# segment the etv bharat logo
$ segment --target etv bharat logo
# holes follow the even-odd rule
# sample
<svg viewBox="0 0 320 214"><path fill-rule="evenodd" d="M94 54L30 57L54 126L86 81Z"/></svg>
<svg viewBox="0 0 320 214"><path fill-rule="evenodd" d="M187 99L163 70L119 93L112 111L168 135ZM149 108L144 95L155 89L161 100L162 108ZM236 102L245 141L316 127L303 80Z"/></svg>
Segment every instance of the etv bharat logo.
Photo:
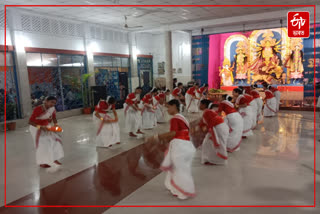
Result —
<svg viewBox="0 0 320 214"><path fill-rule="evenodd" d="M294 27L298 25L299 30L301 27L302 26L304 26L306 21L306 19L303 19L300 15L300 18L298 19L295 18L300 14L298 13L296 13L293 17L294 19L289 21L291 22L291 23Z"/></svg>
<svg viewBox="0 0 320 214"><path fill-rule="evenodd" d="M288 28L288 35L289 37L302 38L308 38L310 34L310 16L309 12L288 12L287 18L288 22L287 24Z"/></svg>

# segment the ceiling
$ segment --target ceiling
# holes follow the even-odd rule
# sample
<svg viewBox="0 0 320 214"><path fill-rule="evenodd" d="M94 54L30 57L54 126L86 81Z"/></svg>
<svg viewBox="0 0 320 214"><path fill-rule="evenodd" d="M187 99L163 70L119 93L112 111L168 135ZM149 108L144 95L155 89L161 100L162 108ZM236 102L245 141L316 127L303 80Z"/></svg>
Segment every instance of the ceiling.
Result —
<svg viewBox="0 0 320 214"><path fill-rule="evenodd" d="M99 24L118 29L124 29L125 20L124 16L127 16L127 23L129 27L144 26L140 28L130 28L127 30L142 30L158 28L174 24L180 24L213 19L253 14L287 9L289 7L24 7L23 9L42 14L79 21ZM22 4L34 5L41 4L52 5L50 4L59 5L119 5L130 4L143 5L147 4L152 5L168 5L172 4L179 5L224 5L240 4L247 5L251 4L258 5L270 4L281 5L310 5L319 4L320 0L253 0L166 0L4 0L1 4L24 5Z"/></svg>

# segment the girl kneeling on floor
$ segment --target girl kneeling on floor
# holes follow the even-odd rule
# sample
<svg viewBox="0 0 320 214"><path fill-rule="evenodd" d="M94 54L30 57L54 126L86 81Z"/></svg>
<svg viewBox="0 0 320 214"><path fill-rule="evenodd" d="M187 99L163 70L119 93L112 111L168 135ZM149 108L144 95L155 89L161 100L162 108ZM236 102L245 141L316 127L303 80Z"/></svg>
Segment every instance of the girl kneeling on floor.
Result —
<svg viewBox="0 0 320 214"><path fill-rule="evenodd" d="M163 161L161 165L161 169L167 172L165 183L166 188L175 196L176 196L180 199L185 199L195 196L195 188L193 178L191 172L191 166L194 155L196 150L194 146L190 140L189 133L189 123L183 115L179 114L180 102L174 99L168 102L168 113L173 116L170 122L170 132L162 134L156 135L150 140L170 140L169 148L167 150Z"/></svg>
<svg viewBox="0 0 320 214"><path fill-rule="evenodd" d="M263 113L264 113L264 117L271 117L276 115L277 111L277 101L274 95L270 89L271 87L270 85L264 84L265 94L265 103Z"/></svg>
<svg viewBox="0 0 320 214"><path fill-rule="evenodd" d="M241 116L237 110L235 109L234 104L230 101L232 101L232 97L226 94L222 96L223 99L219 105L218 112L220 115L223 111L226 115L224 119L229 128L229 135L227 141L227 150L228 152L232 152L240 150L240 146L242 138L243 126L243 120Z"/></svg>
<svg viewBox="0 0 320 214"><path fill-rule="evenodd" d="M93 114L93 118L97 125L98 126L98 130L96 136L96 143L97 147L110 147L115 144L120 144L120 132L117 113L115 109L115 105L116 101L115 98L108 96L106 101L102 100L100 100L98 104L95 108L95 110ZM113 118L107 114L112 110L113 114L114 118Z"/></svg>
<svg viewBox="0 0 320 214"><path fill-rule="evenodd" d="M255 111L254 113L252 109L248 104L248 102L246 98L242 93L242 90L238 88L235 88L233 91L233 96L235 100L235 106L238 111L242 117L243 119L243 132L242 137L245 138L248 136L252 136L253 135L252 128L252 117L254 117L256 116Z"/></svg>
<svg viewBox="0 0 320 214"><path fill-rule="evenodd" d="M227 141L229 133L229 129L228 124L224 123L224 119L220 116L218 116L218 113L211 109L212 105L211 101L205 99L200 101L200 108L203 112L202 118L199 125L202 131L207 133L204 140L203 139L202 148L201 163L211 165L218 165L216 164L222 165L227 163L228 156L227 153Z"/></svg>

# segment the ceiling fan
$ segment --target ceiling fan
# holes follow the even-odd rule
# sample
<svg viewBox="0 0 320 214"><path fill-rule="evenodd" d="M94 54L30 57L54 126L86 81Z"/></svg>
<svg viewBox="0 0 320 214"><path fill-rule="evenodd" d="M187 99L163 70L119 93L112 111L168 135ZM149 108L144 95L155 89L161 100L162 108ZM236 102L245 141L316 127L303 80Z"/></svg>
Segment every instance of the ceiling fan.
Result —
<svg viewBox="0 0 320 214"><path fill-rule="evenodd" d="M124 16L125 20L125 23L124 28L129 29L141 28L144 26L131 26L129 27L127 23L127 16Z"/></svg>

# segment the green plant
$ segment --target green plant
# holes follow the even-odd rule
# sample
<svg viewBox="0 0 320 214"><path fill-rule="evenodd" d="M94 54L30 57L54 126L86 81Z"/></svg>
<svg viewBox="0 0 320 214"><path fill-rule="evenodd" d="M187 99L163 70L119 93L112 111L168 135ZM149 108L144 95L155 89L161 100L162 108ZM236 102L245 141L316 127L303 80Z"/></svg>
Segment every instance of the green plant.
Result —
<svg viewBox="0 0 320 214"><path fill-rule="evenodd" d="M12 103L7 103L6 106L6 120L11 120L15 119L16 109L16 105Z"/></svg>
<svg viewBox="0 0 320 214"><path fill-rule="evenodd" d="M86 73L87 74L83 74L81 75L83 90L83 101L84 107L88 107L90 106L89 101L89 96L88 79L94 74L90 74Z"/></svg>

